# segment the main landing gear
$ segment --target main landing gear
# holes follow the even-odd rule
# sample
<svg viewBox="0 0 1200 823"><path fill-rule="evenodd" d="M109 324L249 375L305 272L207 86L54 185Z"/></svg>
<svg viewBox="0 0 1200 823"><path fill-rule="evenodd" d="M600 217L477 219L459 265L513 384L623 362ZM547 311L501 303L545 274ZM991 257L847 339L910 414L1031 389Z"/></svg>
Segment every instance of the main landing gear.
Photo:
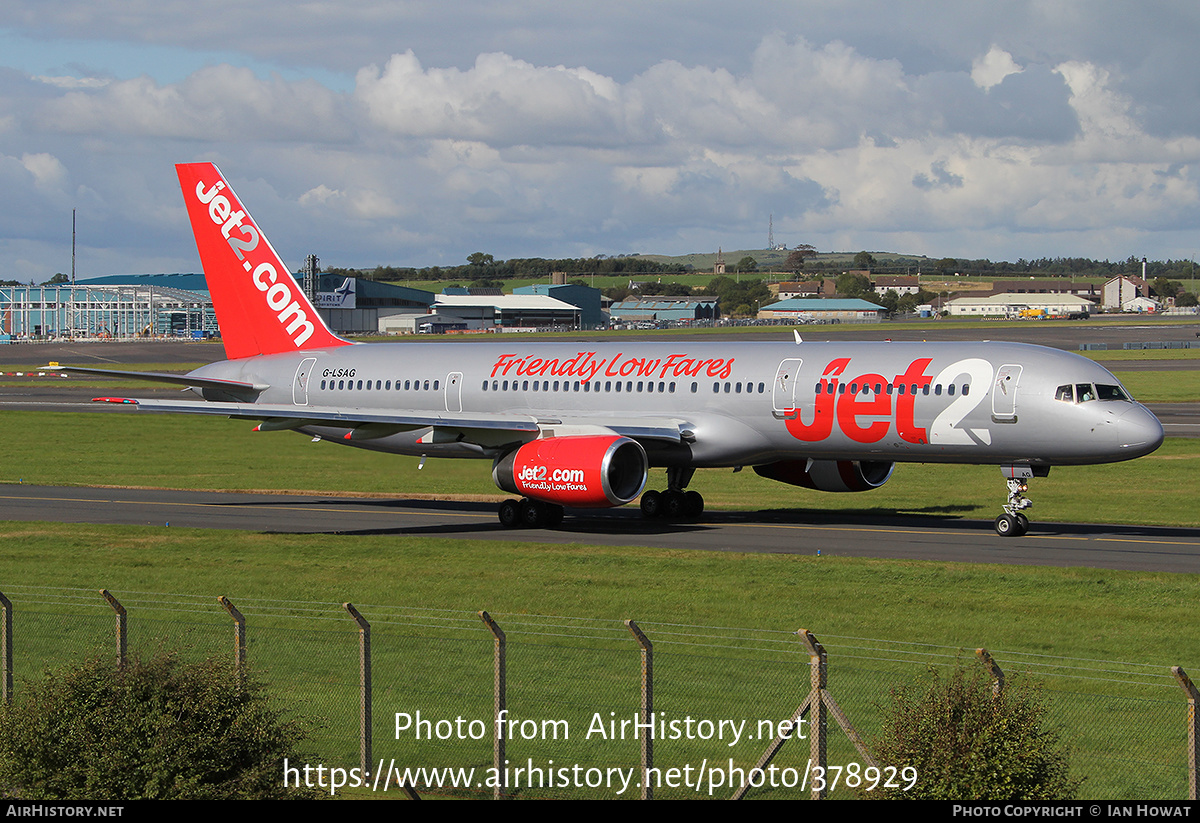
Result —
<svg viewBox="0 0 1200 823"><path fill-rule="evenodd" d="M673 519L696 519L703 513L704 503L702 495L694 491L684 491L694 473L694 469L673 467L667 469L668 489L663 491L647 491L641 496L640 507L644 517L648 519L658 518Z"/></svg>
<svg viewBox="0 0 1200 823"><path fill-rule="evenodd" d="M1007 481L1008 493L1008 502L1004 507L1004 513L997 517L994 524L997 534L1003 537L1012 536L1022 536L1027 532L1029 525L1029 519L1022 511L1032 506L1032 501L1025 497L1028 486L1024 479L1009 477Z"/></svg>
<svg viewBox="0 0 1200 823"><path fill-rule="evenodd" d="M563 522L564 508L560 505L525 498L520 500L508 499L501 503L498 510L498 516L501 524L507 528L555 528Z"/></svg>

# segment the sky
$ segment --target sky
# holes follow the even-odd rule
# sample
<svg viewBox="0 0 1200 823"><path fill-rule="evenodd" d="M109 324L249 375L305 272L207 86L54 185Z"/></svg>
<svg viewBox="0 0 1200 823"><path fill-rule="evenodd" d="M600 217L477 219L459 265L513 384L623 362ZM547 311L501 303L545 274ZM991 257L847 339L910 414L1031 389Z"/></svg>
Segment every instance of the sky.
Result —
<svg viewBox="0 0 1200 823"><path fill-rule="evenodd" d="M477 250L505 259L766 248L770 222L777 243L829 251L877 251L1014 261L1044 257L1192 259L1200 252L1200 69L1193 46L1200 31L1200 3L1169 0L961 0L954 2L861 0L583 1L372 0L298 2L210 0L7 0L0 8L0 278L40 282L71 267L71 211L78 211L78 277L200 269L173 166L179 162L215 161L289 266L315 253L327 267L459 265Z"/></svg>

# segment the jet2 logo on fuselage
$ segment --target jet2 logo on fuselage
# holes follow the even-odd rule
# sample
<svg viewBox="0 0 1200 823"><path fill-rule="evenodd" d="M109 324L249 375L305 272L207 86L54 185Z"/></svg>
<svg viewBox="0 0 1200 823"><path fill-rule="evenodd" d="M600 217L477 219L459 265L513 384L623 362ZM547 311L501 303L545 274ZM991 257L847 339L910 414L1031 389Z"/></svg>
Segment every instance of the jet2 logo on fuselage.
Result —
<svg viewBox="0 0 1200 823"><path fill-rule="evenodd" d="M961 429L958 424L982 401L994 373L991 364L979 358L972 358L951 363L934 378L925 373L933 358L922 358L912 361L903 372L888 380L878 373L866 373L848 380L843 377L851 362L850 357L831 360L823 371L814 396L812 421L805 423L802 409L790 410L785 417L785 426L794 437L804 442L820 442L830 437L836 424L842 434L857 443L874 443L883 440L895 425L896 434L904 441L915 444L937 443L964 444L977 440L990 443L990 432L986 429ZM939 387L944 384L952 401L935 417L928 430L916 424L915 407L918 393L927 398L931 384ZM964 374L968 376L964 387L974 385L985 390L969 394L965 388L958 396L953 396L953 382ZM889 387L887 391L876 390L885 385Z"/></svg>

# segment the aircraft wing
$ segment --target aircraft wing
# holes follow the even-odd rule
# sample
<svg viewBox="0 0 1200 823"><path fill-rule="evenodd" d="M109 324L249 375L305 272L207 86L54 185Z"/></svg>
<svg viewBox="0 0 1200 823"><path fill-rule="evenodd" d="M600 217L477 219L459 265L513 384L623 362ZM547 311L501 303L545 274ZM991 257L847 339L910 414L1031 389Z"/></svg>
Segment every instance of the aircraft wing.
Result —
<svg viewBox="0 0 1200 823"><path fill-rule="evenodd" d="M558 415L510 414L431 413L426 410L379 411L370 409L251 403L118 398L104 397L95 400L134 405L140 410L155 412L204 414L262 421L259 431L296 429L308 426L327 426L353 429L347 440L372 439L390 434L427 428L434 428L435 442L446 442L444 435L453 435L449 440L475 440L471 433L497 433L504 432L536 434L545 426L585 426L602 428L631 438L681 442L687 427L683 420L637 417L609 417L598 415L579 417ZM493 434L479 439L496 440Z"/></svg>

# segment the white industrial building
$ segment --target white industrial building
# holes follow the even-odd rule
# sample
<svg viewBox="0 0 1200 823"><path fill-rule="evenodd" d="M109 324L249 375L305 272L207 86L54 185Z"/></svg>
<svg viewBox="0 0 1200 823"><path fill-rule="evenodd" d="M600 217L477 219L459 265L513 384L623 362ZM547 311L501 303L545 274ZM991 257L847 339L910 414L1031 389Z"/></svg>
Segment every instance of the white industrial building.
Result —
<svg viewBox="0 0 1200 823"><path fill-rule="evenodd" d="M982 317L1019 317L1023 311L1043 311L1050 316L1067 316L1093 313L1096 309L1096 304L1083 297L1067 294L1022 293L1018 294L1007 293L981 297L961 297L950 300L944 306L951 316Z"/></svg>

